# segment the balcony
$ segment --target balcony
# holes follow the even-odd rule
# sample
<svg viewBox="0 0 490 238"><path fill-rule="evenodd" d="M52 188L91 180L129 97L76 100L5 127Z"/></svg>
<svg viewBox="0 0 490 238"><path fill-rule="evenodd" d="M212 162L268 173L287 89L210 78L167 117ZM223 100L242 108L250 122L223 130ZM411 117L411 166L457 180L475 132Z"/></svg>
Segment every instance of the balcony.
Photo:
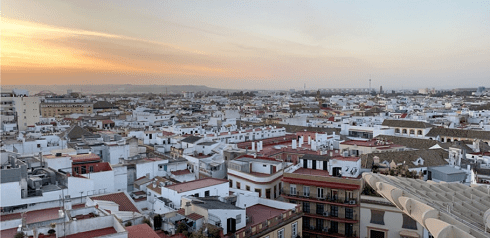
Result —
<svg viewBox="0 0 490 238"><path fill-rule="evenodd" d="M316 218L325 220L334 221L342 223L354 223L352 224L359 223L359 222L357 214L352 218L354 219L346 218L341 218L336 216L332 216L331 212L325 211L322 214L310 213L306 211L304 211L304 215L305 217Z"/></svg>
<svg viewBox="0 0 490 238"><path fill-rule="evenodd" d="M304 201L319 203L325 204L334 205L345 207L359 207L360 205L357 199L343 200L339 199L335 197L323 197L319 198L316 193L315 195L314 193L306 194L309 196L304 196L303 192L296 192L296 194L292 194L287 190L281 190L281 193L284 198L293 200Z"/></svg>
<svg viewBox="0 0 490 238"><path fill-rule="evenodd" d="M323 237L343 238L358 238L355 232L351 235L347 235L341 234L337 232L333 232L327 227L322 228L318 228L314 226L303 226L303 232L316 235L319 235Z"/></svg>

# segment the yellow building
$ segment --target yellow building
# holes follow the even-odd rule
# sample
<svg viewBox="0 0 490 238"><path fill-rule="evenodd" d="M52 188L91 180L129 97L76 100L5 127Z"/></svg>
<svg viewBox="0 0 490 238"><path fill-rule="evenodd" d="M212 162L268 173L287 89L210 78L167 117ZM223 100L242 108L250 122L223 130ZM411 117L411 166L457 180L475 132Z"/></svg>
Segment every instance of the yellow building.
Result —
<svg viewBox="0 0 490 238"><path fill-rule="evenodd" d="M39 115L40 115L39 111L40 97L30 97L27 96L23 97L1 97L1 114L2 122L7 123L16 123L18 127L17 129L21 131L25 131L29 126L33 126L40 121Z"/></svg>
<svg viewBox="0 0 490 238"><path fill-rule="evenodd" d="M54 117L60 115L64 115L76 113L81 114L89 114L93 112L93 104L91 103L41 103L41 113L42 117Z"/></svg>

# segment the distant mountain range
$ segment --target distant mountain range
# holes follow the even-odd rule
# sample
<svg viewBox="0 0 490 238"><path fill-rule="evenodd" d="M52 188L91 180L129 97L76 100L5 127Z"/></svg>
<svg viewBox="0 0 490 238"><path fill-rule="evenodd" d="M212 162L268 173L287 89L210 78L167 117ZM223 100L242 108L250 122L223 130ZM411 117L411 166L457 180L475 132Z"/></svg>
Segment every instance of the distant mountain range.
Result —
<svg viewBox="0 0 490 238"><path fill-rule="evenodd" d="M104 94L108 93L115 94L151 93L160 94L175 94L184 92L185 91L195 92L223 91L233 92L238 90L212 88L202 85L134 85L130 84L116 85L107 84L109 85L2 85L1 91L3 92L12 90L16 88L29 90L30 94L33 95L43 91L49 91L58 94L65 94L68 90L72 90L72 92L80 92L83 94Z"/></svg>

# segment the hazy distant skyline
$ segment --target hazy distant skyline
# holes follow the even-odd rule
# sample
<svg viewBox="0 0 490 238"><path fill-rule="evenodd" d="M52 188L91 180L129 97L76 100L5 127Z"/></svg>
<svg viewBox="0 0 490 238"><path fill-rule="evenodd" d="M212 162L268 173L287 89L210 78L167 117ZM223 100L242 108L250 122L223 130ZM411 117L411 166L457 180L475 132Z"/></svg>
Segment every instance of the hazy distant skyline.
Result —
<svg viewBox="0 0 490 238"><path fill-rule="evenodd" d="M372 88L423 88L427 87L444 88L490 86L490 1L405 1L291 1L283 2L255 1L140 1L62 1L2 0L1 62L2 85L38 84L193 84L221 88L272 89L302 88L305 82L309 88L368 87L368 78L373 79Z"/></svg>

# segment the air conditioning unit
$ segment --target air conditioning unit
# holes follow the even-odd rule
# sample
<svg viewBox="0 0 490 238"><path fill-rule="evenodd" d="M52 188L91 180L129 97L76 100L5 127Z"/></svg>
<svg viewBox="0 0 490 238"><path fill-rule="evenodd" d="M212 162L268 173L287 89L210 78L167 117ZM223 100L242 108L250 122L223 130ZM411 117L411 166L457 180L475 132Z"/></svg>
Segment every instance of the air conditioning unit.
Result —
<svg viewBox="0 0 490 238"><path fill-rule="evenodd" d="M324 216L328 217L329 216L329 212L328 211L324 211L323 213L323 217Z"/></svg>
<svg viewBox="0 0 490 238"><path fill-rule="evenodd" d="M351 200L350 199L349 204L353 205L356 204L356 200Z"/></svg>

